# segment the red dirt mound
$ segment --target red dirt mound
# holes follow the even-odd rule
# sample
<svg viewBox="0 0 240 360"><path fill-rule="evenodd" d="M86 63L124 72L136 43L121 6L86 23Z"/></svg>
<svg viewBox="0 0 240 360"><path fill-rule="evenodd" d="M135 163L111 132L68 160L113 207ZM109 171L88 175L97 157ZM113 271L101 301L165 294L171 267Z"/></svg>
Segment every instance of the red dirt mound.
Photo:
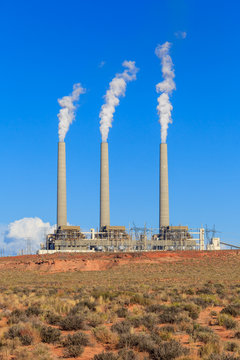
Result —
<svg viewBox="0 0 240 360"><path fill-rule="evenodd" d="M165 262L170 262L189 261L192 259L199 260L204 257L209 259L214 258L226 259L235 257L240 259L240 250L223 250L221 251L181 251L177 252L165 251L146 252L124 253L57 253L49 255L27 255L21 256L0 258L0 270L13 269L21 271L33 270L43 272L48 272L53 273L57 272L78 271L100 271L109 269L118 266L133 264L159 264Z"/></svg>

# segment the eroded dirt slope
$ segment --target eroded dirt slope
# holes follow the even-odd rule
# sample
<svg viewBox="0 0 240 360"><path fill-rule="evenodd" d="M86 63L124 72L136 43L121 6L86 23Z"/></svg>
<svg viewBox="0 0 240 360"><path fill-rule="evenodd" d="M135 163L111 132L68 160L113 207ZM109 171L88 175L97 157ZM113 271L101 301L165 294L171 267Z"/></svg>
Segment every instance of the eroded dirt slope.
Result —
<svg viewBox="0 0 240 360"><path fill-rule="evenodd" d="M203 259L221 259L225 260L235 258L240 260L240 251L232 250L224 250L211 252L203 251L190 251L168 252L161 251L151 252L121 253L78 253L72 254L66 253L47 255L30 255L11 257L0 258L0 270L13 269L22 271L33 270L53 273L57 272L78 271L101 271L124 265L139 264L149 264L147 263L158 264L168 262L173 262L192 261L197 262Z"/></svg>

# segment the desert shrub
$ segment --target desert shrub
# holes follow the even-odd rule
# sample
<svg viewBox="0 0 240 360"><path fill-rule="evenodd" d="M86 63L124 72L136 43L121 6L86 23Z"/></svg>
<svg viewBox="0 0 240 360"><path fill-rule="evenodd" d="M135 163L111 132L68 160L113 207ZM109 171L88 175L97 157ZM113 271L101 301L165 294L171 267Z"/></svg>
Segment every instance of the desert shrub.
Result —
<svg viewBox="0 0 240 360"><path fill-rule="evenodd" d="M166 341L171 339L172 335L170 332L162 331L162 330L158 332L158 336L162 339L160 340Z"/></svg>
<svg viewBox="0 0 240 360"><path fill-rule="evenodd" d="M225 350L232 352L237 352L239 349L239 345L237 343L233 342L228 342L225 347Z"/></svg>
<svg viewBox="0 0 240 360"><path fill-rule="evenodd" d="M50 356L48 347L44 344L37 344L34 349L30 355L31 355L31 360L33 359L36 360L52 360L54 359Z"/></svg>
<svg viewBox="0 0 240 360"><path fill-rule="evenodd" d="M218 315L219 314L215 311L211 311L210 314L213 318L214 317Z"/></svg>
<svg viewBox="0 0 240 360"><path fill-rule="evenodd" d="M73 330L81 330L85 329L85 323L82 317L77 315L68 315L60 321L60 326L62 330L70 331Z"/></svg>
<svg viewBox="0 0 240 360"><path fill-rule="evenodd" d="M205 308L211 305L219 305L219 301L216 297L215 295L202 295L199 297L193 298L192 301L197 305L204 309Z"/></svg>
<svg viewBox="0 0 240 360"><path fill-rule="evenodd" d="M211 354L208 359L209 360L240 360L240 357L235 357L232 355L224 353L220 354Z"/></svg>
<svg viewBox="0 0 240 360"><path fill-rule="evenodd" d="M152 330L157 323L158 323L158 319L157 315L153 314L148 314L140 318L140 324L144 326L150 330Z"/></svg>
<svg viewBox="0 0 240 360"><path fill-rule="evenodd" d="M237 323L230 315L224 314L220 314L218 317L218 323L220 326L224 326L227 329L232 329L236 328L237 324Z"/></svg>
<svg viewBox="0 0 240 360"><path fill-rule="evenodd" d="M226 314L230 315L234 317L236 317L240 315L240 306L238 305L231 305L231 304L227 306L222 309L220 313L222 314Z"/></svg>
<svg viewBox="0 0 240 360"><path fill-rule="evenodd" d="M154 313L160 313L167 308L165 307L167 306L158 304L154 304L149 306L146 309L147 312Z"/></svg>
<svg viewBox="0 0 240 360"><path fill-rule="evenodd" d="M118 359L121 360L137 360L137 357L135 353L132 350L122 349L120 351L119 349L118 355Z"/></svg>
<svg viewBox="0 0 240 360"><path fill-rule="evenodd" d="M68 315L71 316L80 315L78 314L83 314L85 312L84 307L84 303L82 302L77 303L75 306L74 305L71 309Z"/></svg>
<svg viewBox="0 0 240 360"><path fill-rule="evenodd" d="M200 331L196 333L193 338L194 338L194 341L199 341L204 343L205 344L213 342L218 341L218 336L212 332L204 331Z"/></svg>
<svg viewBox="0 0 240 360"><path fill-rule="evenodd" d="M17 349L14 353L14 359L17 360L32 360L32 355L30 354L28 350L24 349ZM0 360L7 359L7 357L1 356L1 353L0 355Z"/></svg>
<svg viewBox="0 0 240 360"><path fill-rule="evenodd" d="M209 327L205 327L195 323L191 329L189 328L187 331L188 334L191 335L193 340L195 341L199 341L205 343L205 344L213 342L218 342L218 337Z"/></svg>
<svg viewBox="0 0 240 360"><path fill-rule="evenodd" d="M104 289L95 289L92 293L91 295L96 299L102 297L103 300L108 300L112 301L120 295L121 294L117 291L107 291Z"/></svg>
<svg viewBox="0 0 240 360"><path fill-rule="evenodd" d="M89 313L86 318L86 320L89 326L94 327L94 328L104 323L104 319L100 314L94 313Z"/></svg>
<svg viewBox="0 0 240 360"><path fill-rule="evenodd" d="M141 326L142 322L141 323L142 317L140 316L132 316L127 318L127 322L133 327L136 328L140 326Z"/></svg>
<svg viewBox="0 0 240 360"><path fill-rule="evenodd" d="M51 288L49 289L48 290L48 295L52 296L57 294L58 290L57 288Z"/></svg>
<svg viewBox="0 0 240 360"><path fill-rule="evenodd" d="M70 345L66 347L63 352L63 356L67 358L73 358L78 357L83 353L84 349L85 348L81 345Z"/></svg>
<svg viewBox="0 0 240 360"><path fill-rule="evenodd" d="M26 327L26 328L21 329L19 339L20 337L20 342L21 340L22 345L27 346L32 344L34 339L33 334L31 330L31 329Z"/></svg>
<svg viewBox="0 0 240 360"><path fill-rule="evenodd" d="M200 357L206 358L207 357L215 355L219 355L220 353L220 346L218 342L216 343L208 343L200 347L199 352Z"/></svg>
<svg viewBox="0 0 240 360"><path fill-rule="evenodd" d="M171 325L168 325L161 327L161 331L172 333L176 332L175 331L174 327Z"/></svg>
<svg viewBox="0 0 240 360"><path fill-rule="evenodd" d="M136 304L143 305L145 306L150 304L150 299L146 297L145 297L141 294L140 294L136 293L138 294L133 295L130 300L131 305L132 304Z"/></svg>
<svg viewBox="0 0 240 360"><path fill-rule="evenodd" d="M38 315L42 314L42 310L41 310L39 305L35 304L27 308L25 312L27 314L25 315L29 317L32 316L40 316Z"/></svg>
<svg viewBox="0 0 240 360"><path fill-rule="evenodd" d="M168 308L167 306L159 316L158 319L159 323L168 323L172 324L174 323L178 323L182 321L189 321L189 317L188 317L186 312L184 313L181 307L175 306L169 306Z"/></svg>
<svg viewBox="0 0 240 360"><path fill-rule="evenodd" d="M183 306L183 310L187 311L190 318L193 318L191 319L195 320L199 317L200 311L200 307L193 303L187 303L189 304L184 304Z"/></svg>
<svg viewBox="0 0 240 360"><path fill-rule="evenodd" d="M154 349L150 354L151 359L156 360L169 360L174 359L182 355L187 355L189 352L189 350L183 347L179 342L175 340L172 340L168 342L164 342Z"/></svg>
<svg viewBox="0 0 240 360"><path fill-rule="evenodd" d="M28 320L26 314L24 310L16 309L9 314L7 322L8 325L14 324L18 324L20 322L26 322Z"/></svg>
<svg viewBox="0 0 240 360"><path fill-rule="evenodd" d="M194 295L195 294L195 290L193 288L189 288L185 290L183 290L183 294L184 293L188 295Z"/></svg>
<svg viewBox="0 0 240 360"><path fill-rule="evenodd" d="M214 290L213 286L207 285L206 285L202 288L197 290L196 293L198 295L203 294L212 295L214 294Z"/></svg>
<svg viewBox="0 0 240 360"><path fill-rule="evenodd" d="M95 355L94 354L93 360L118 360L118 356L111 352L102 352L102 353Z"/></svg>
<svg viewBox="0 0 240 360"><path fill-rule="evenodd" d="M23 345L28 346L26 345L31 345L34 339L32 331L29 327L25 326L17 325L13 325L13 326L9 328L8 332L5 334L5 338L10 339L19 338L22 344Z"/></svg>
<svg viewBox="0 0 240 360"><path fill-rule="evenodd" d="M51 325L59 325L62 318L61 316L57 314L52 312L48 312L45 317L47 323Z"/></svg>
<svg viewBox="0 0 240 360"><path fill-rule="evenodd" d="M235 338L240 339L240 331L236 331L234 335Z"/></svg>
<svg viewBox="0 0 240 360"><path fill-rule="evenodd" d="M127 321L125 319L124 321L116 323L113 325L112 325L111 329L113 332L117 332L119 334L127 333L129 332L131 328L131 324Z"/></svg>
<svg viewBox="0 0 240 360"><path fill-rule="evenodd" d="M77 304L76 307L87 307L88 309L92 311L96 311L96 307L97 305L96 301L91 301L86 299L82 301Z"/></svg>
<svg viewBox="0 0 240 360"><path fill-rule="evenodd" d="M42 342L47 343L54 343L59 342L61 333L59 329L54 328L50 326L43 326L40 331L40 335Z"/></svg>
<svg viewBox="0 0 240 360"><path fill-rule="evenodd" d="M14 325L8 329L7 333L5 333L5 338L10 339L14 339L15 337L19 337L21 326L19 325Z"/></svg>
<svg viewBox="0 0 240 360"><path fill-rule="evenodd" d="M117 316L121 318L126 318L128 314L128 309L124 307L121 308L116 311Z"/></svg>
<svg viewBox="0 0 240 360"><path fill-rule="evenodd" d="M81 332L77 332L71 335L70 334L65 338L63 339L62 344L65 348L66 347L73 345L79 345L86 346L89 344L89 340L87 335L85 333Z"/></svg>
<svg viewBox="0 0 240 360"><path fill-rule="evenodd" d="M107 327L103 326L99 326L94 329L93 328L93 333L96 339L97 340L102 343L107 344L113 344L117 343L118 339L117 335L110 331Z"/></svg>
<svg viewBox="0 0 240 360"><path fill-rule="evenodd" d="M153 350L156 346L156 342L154 341L150 335L141 333L140 334L136 334L124 333L126 334L121 334L119 339L118 348L136 348L140 351L145 352L143 351L149 352L153 351Z"/></svg>

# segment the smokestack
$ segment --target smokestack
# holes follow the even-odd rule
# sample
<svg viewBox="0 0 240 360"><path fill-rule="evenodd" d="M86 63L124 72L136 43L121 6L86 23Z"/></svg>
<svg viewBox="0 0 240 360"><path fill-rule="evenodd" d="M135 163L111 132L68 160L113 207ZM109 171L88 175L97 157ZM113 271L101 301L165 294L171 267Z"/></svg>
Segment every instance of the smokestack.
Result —
<svg viewBox="0 0 240 360"><path fill-rule="evenodd" d="M101 163L100 168L101 166L100 181L100 229L104 226L110 225L110 212L109 191L109 171L108 150L108 143L106 142L102 142L101 145Z"/></svg>
<svg viewBox="0 0 240 360"><path fill-rule="evenodd" d="M58 143L58 165L57 196L57 226L66 226L67 224L67 213L66 192L66 160L65 145L65 141L64 143L63 141Z"/></svg>
<svg viewBox="0 0 240 360"><path fill-rule="evenodd" d="M160 146L160 202L159 227L165 226L169 226L169 201L168 182L168 169L167 148L167 144L165 143L161 143Z"/></svg>

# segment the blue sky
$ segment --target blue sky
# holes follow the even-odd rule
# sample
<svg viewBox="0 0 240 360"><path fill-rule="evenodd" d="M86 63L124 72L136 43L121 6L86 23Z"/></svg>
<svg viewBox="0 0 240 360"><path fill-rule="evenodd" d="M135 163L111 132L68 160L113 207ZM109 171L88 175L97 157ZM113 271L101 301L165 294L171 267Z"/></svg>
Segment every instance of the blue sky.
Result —
<svg viewBox="0 0 240 360"><path fill-rule="evenodd" d="M156 108L157 104L156 84L162 81L160 61L154 54L155 47L167 41L172 42L171 55L175 69L177 90L172 94L173 122L168 132L170 202L170 220L173 225L182 224L196 227L207 224L222 231L221 237L233 243L240 243L240 236L238 227L240 194L239 143L239 87L240 67L239 18L240 4L235 1L150 0L146 1L82 1L20 1L5 2L0 4L0 79L1 109L0 118L1 175L0 180L0 224L5 225L25 217L39 217L45 222L56 223L57 130L59 105L56 100L71 93L73 84L79 82L88 90L81 96L75 122L71 126L66 136L67 164L68 221L85 229L99 226L99 164L100 150L99 113L109 83L116 73L122 71L123 60L134 60L140 70L135 81L128 84L126 97L122 98L114 116L113 126L109 134L111 224L128 226L133 221L139 225L158 226L158 172L160 129ZM184 31L188 34L184 40L173 35L179 31Z"/></svg>

